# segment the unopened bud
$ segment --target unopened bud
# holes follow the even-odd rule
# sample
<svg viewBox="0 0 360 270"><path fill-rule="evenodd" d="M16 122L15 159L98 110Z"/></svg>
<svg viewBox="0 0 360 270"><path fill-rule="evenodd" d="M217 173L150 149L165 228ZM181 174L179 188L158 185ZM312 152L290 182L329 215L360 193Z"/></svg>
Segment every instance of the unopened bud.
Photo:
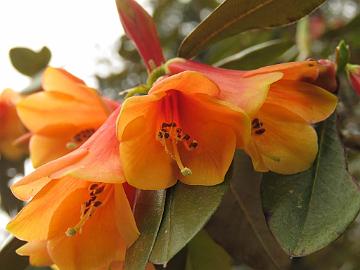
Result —
<svg viewBox="0 0 360 270"><path fill-rule="evenodd" d="M360 65L354 65L348 64L346 67L346 69L350 83L355 92L359 95L360 95Z"/></svg>
<svg viewBox="0 0 360 270"><path fill-rule="evenodd" d="M315 80L314 84L315 84L333 93L337 91L338 87L338 85L336 75L336 64L333 62L329 60L325 59L320 59L322 60L318 60L319 68L319 73L318 78Z"/></svg>

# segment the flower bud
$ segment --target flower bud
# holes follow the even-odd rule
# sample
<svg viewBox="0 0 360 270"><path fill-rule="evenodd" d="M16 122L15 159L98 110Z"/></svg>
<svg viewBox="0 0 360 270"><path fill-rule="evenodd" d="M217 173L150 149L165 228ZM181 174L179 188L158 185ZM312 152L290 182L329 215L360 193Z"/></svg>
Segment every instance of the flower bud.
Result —
<svg viewBox="0 0 360 270"><path fill-rule="evenodd" d="M360 94L360 65L354 65L348 64L346 67L346 69L350 83L352 87L359 96Z"/></svg>
<svg viewBox="0 0 360 270"><path fill-rule="evenodd" d="M318 60L319 68L319 73L318 77L315 81L314 83L319 86L329 91L330 92L334 93L338 90L338 85L336 77L336 64L333 62L329 60L325 59L320 59L322 60Z"/></svg>

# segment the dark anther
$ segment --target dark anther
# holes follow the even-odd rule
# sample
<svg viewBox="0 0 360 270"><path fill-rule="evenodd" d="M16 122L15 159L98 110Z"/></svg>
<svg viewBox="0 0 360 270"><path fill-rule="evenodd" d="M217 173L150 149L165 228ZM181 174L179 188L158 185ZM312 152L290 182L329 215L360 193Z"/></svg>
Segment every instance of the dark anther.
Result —
<svg viewBox="0 0 360 270"><path fill-rule="evenodd" d="M259 128L261 129L257 129L255 132L255 134L260 135L262 135L265 131L265 129L263 128Z"/></svg>
<svg viewBox="0 0 360 270"><path fill-rule="evenodd" d="M171 122L173 123L170 123L170 127L176 127L176 123L175 122Z"/></svg>
<svg viewBox="0 0 360 270"><path fill-rule="evenodd" d="M183 137L184 140L189 140L190 138L191 137L187 134L186 133Z"/></svg>
<svg viewBox="0 0 360 270"><path fill-rule="evenodd" d="M94 203L94 207L98 207L103 203L101 201L97 201Z"/></svg>
<svg viewBox="0 0 360 270"><path fill-rule="evenodd" d="M100 187L95 190L95 194L100 194L102 191L103 193L103 191L105 187L106 186L102 186Z"/></svg>
<svg viewBox="0 0 360 270"><path fill-rule="evenodd" d="M182 131L182 129L181 128L177 128L176 131L177 133L181 133Z"/></svg>
<svg viewBox="0 0 360 270"><path fill-rule="evenodd" d="M189 147L192 148L196 148L198 146L198 142L194 141L190 143Z"/></svg>
<svg viewBox="0 0 360 270"><path fill-rule="evenodd" d="M83 214L85 215L89 210L89 208L87 208L85 209Z"/></svg>
<svg viewBox="0 0 360 270"><path fill-rule="evenodd" d="M161 127L164 128L168 127L168 124L164 122L164 124L163 122Z"/></svg>
<svg viewBox="0 0 360 270"><path fill-rule="evenodd" d="M95 201L97 197L95 196L91 196L90 201L89 199L90 202Z"/></svg>
<svg viewBox="0 0 360 270"><path fill-rule="evenodd" d="M161 140L163 138L163 134L164 133L160 132L159 131L158 136Z"/></svg>
<svg viewBox="0 0 360 270"><path fill-rule="evenodd" d="M161 131L163 132L167 132L168 130L164 128L162 128Z"/></svg>
<svg viewBox="0 0 360 270"><path fill-rule="evenodd" d="M89 207L91 205L91 201L87 201L85 204L85 207Z"/></svg>
<svg viewBox="0 0 360 270"><path fill-rule="evenodd" d="M262 123L261 124L258 118L255 118L252 122L252 126L254 129L259 128L261 127Z"/></svg>
<svg viewBox="0 0 360 270"><path fill-rule="evenodd" d="M168 139L170 135L168 135L170 134L166 132L167 133L164 133L165 140L166 139Z"/></svg>
<svg viewBox="0 0 360 270"><path fill-rule="evenodd" d="M89 189L92 190L96 189L98 186L99 185L95 183L91 185Z"/></svg>

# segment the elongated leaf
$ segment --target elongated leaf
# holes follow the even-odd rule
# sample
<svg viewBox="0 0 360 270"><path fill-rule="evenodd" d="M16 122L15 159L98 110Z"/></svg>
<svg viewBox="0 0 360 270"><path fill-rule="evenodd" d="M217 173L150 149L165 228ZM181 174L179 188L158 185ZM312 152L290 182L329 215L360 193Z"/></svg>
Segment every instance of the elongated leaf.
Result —
<svg viewBox="0 0 360 270"><path fill-rule="evenodd" d="M10 237L7 242L3 247L0 252L0 269L23 270L28 266L29 262L28 263L28 258L21 256L17 255L15 251L21 246L26 243L13 237Z"/></svg>
<svg viewBox="0 0 360 270"><path fill-rule="evenodd" d="M285 269L290 261L286 255L281 249L272 235L266 224L261 205L260 192L260 185L262 174L254 171L252 165L251 160L242 152L238 151L235 156L233 164L233 175L230 180L230 188L224 197L223 201L218 209L207 225L206 229L215 241L221 245L238 263L245 263L256 269L268 270L279 269Z"/></svg>
<svg viewBox="0 0 360 270"><path fill-rule="evenodd" d="M21 47L17 47L11 49L9 53L10 59L13 65L19 72L23 74L31 77L37 74L46 68L51 58L51 52L47 47L43 47L38 53L30 49Z"/></svg>
<svg viewBox="0 0 360 270"><path fill-rule="evenodd" d="M134 213L137 225L140 231L140 236L137 240L126 252L125 265L124 270L144 270L148 262L150 254L154 244L160 225L163 214L165 201L166 192L165 190L149 191L142 190L137 194Z"/></svg>
<svg viewBox="0 0 360 270"><path fill-rule="evenodd" d="M152 252L150 257L150 261L156 264L165 264L192 239L202 228L219 205L224 194L227 188L227 180L221 184L209 187L203 186L192 186L179 183L168 191L166 201L165 212L157 238Z"/></svg>
<svg viewBox="0 0 360 270"><path fill-rule="evenodd" d="M187 255L186 266L185 270L198 270L202 269L211 270L232 270L232 260L230 256L226 252L223 248L216 243L211 238L203 229L191 240L187 247Z"/></svg>
<svg viewBox="0 0 360 270"><path fill-rule="evenodd" d="M318 157L311 169L295 175L283 176L272 173L265 175L262 182L262 189L263 207L268 219L268 225L282 247L290 256L303 256L314 252L326 246L341 235L347 227L356 217L360 208L360 195L359 188L347 171L345 160L344 151L337 132L335 114L318 127L319 145Z"/></svg>
<svg viewBox="0 0 360 270"><path fill-rule="evenodd" d="M259 44L255 45L244 50L238 53L228 57L214 64L216 66L231 69L244 69L242 70L251 69L255 69L266 65L275 64L279 57L292 47L293 43L289 41L279 40L272 40Z"/></svg>
<svg viewBox="0 0 360 270"><path fill-rule="evenodd" d="M285 0L225 0L222 4L203 21L185 38L179 50L179 56L186 58L192 57L212 43L239 33L243 32L247 30L284 25L294 22L306 15L326 0L295 0L291 1Z"/></svg>

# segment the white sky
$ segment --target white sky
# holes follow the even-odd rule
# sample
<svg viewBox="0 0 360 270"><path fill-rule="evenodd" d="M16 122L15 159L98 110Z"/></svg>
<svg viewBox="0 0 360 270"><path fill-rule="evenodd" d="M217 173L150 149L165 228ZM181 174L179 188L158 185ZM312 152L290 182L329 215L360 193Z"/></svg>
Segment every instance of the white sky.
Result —
<svg viewBox="0 0 360 270"><path fill-rule="evenodd" d="M63 67L85 81L94 88L96 84L93 76L95 73L100 74L109 73L108 67L97 63L98 59L102 57L112 58L112 70L121 69L121 63L117 57L115 43L123 32L116 8L115 0L0 0L0 92L5 88L12 88L19 91L27 86L29 82L28 77L22 75L13 68L9 59L8 52L13 47L27 47L37 51L46 46L51 50L52 54L50 65L57 67ZM9 217L0 209L0 246L6 236L4 229ZM139 0L141 4L148 0Z"/></svg>
<svg viewBox="0 0 360 270"><path fill-rule="evenodd" d="M117 13L115 0L0 0L0 91L7 87L19 90L27 86L29 81L27 77L20 74L12 67L8 55L9 50L14 46L27 47L37 51L46 45L52 52L52 58L50 65L57 67L63 67L83 79L92 86L96 85L92 75L96 73L109 73L105 66L97 64L97 59L102 56L107 56L112 58L115 70L121 68L121 64L116 57L116 49L114 45L123 31Z"/></svg>

